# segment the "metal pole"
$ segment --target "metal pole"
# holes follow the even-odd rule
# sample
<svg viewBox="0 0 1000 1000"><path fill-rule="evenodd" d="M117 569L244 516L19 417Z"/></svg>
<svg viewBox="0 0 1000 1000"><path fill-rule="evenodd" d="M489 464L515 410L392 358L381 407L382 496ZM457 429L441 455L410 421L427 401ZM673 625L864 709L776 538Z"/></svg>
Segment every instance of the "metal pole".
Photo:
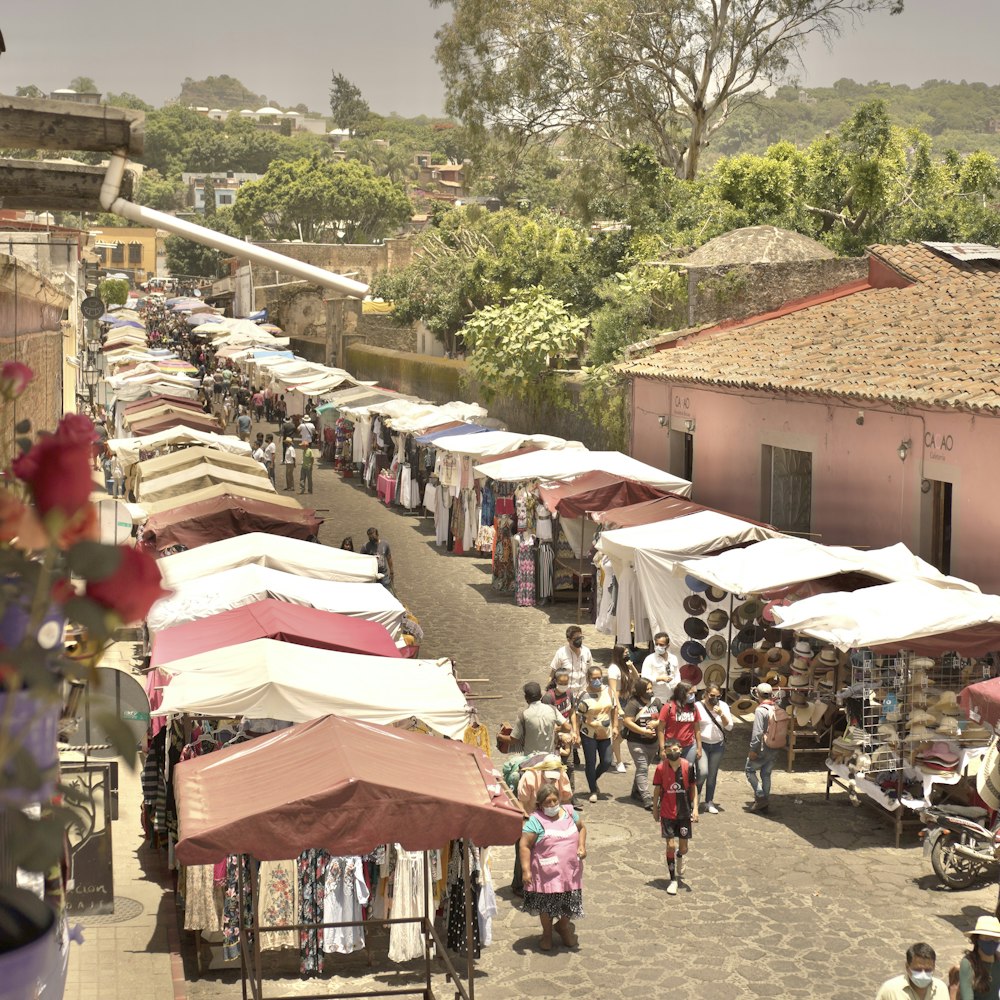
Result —
<svg viewBox="0 0 1000 1000"><path fill-rule="evenodd" d="M240 936L241 981L243 1000L247 1000L247 967L245 941L244 937L245 929L243 914L244 885L242 857L237 855L238 879L238 928Z"/></svg>
<svg viewBox="0 0 1000 1000"><path fill-rule="evenodd" d="M473 908L471 882L470 852L472 848L471 841L463 839L462 843L463 853L463 870L466 928L466 946L468 989L469 1000L475 1000L475 992L474 979L475 969L473 923Z"/></svg>
<svg viewBox="0 0 1000 1000"><path fill-rule="evenodd" d="M424 940L425 974L426 987L425 1000L429 1000L433 996L432 988L431 952L432 942L429 928L431 919L430 894L430 874L429 855L426 849L423 853L424 894L424 917L422 928Z"/></svg>

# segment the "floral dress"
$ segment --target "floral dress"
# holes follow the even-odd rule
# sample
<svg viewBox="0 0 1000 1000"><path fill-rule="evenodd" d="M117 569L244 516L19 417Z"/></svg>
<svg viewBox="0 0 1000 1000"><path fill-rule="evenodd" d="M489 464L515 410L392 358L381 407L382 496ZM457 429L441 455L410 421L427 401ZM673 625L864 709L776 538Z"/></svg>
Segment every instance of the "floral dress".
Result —
<svg viewBox="0 0 1000 1000"><path fill-rule="evenodd" d="M297 859L298 871L299 909L300 923L307 924L324 923L325 879L330 856L323 850L311 849L302 853ZM304 974L321 973L323 968L323 955L320 947L321 931L302 929L299 933L300 955L300 972Z"/></svg>
<svg viewBox="0 0 1000 1000"><path fill-rule="evenodd" d="M261 862L259 875L260 895L260 921L262 926L288 926L298 923L297 894L297 873L295 860ZM297 937L295 930L282 931L261 931L261 948L265 950L296 947Z"/></svg>

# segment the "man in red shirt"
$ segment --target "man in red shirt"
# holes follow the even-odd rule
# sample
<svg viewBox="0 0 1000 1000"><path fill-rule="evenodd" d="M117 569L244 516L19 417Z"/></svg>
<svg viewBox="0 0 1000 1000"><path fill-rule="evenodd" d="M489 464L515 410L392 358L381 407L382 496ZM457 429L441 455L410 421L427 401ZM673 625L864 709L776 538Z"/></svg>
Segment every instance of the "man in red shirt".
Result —
<svg viewBox="0 0 1000 1000"><path fill-rule="evenodd" d="M682 755L680 741L675 737L667 737L664 746L664 759L655 769L653 780L653 814L661 828L661 833L666 842L666 858L670 881L667 890L669 895L676 895L679 881L683 878L683 860L688 851L689 841L692 835L692 824L698 822L697 786L693 770Z"/></svg>

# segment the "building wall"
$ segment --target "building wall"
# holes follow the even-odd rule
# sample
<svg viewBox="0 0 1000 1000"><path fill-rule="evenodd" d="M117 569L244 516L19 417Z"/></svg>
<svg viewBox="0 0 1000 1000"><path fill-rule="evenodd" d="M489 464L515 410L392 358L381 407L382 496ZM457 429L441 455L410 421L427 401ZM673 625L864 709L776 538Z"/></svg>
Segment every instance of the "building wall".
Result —
<svg viewBox="0 0 1000 1000"><path fill-rule="evenodd" d="M364 244L360 245L270 242L256 244L290 257L339 274L347 274L353 272L352 277L368 284L379 271L395 271L406 267L412 259L412 241L405 239L394 240L390 239L381 244ZM265 285L278 284L285 279L281 272L269 267L252 263L254 285Z"/></svg>
<svg viewBox="0 0 1000 1000"><path fill-rule="evenodd" d="M696 267L688 268L688 325L696 326L731 318L742 318L770 311L785 303L829 290L837 286L868 278L868 258L835 258L822 260Z"/></svg>
<svg viewBox="0 0 1000 1000"><path fill-rule="evenodd" d="M130 273L136 282L144 282L150 278L162 276L158 271L158 261L165 258L163 247L163 237L159 237L157 229L138 227L102 227L95 241L104 244L118 243L123 245L123 258L117 263L110 248L103 251L103 266L110 271ZM141 262L137 264L130 263L129 252L129 245L138 243L141 248Z"/></svg>
<svg viewBox="0 0 1000 1000"><path fill-rule="evenodd" d="M694 420L693 495L697 501L735 514L767 520L763 507L762 448L766 445L812 452L812 533L818 542L877 548L901 541L915 553L930 557L930 542L926 525L929 495L921 490L925 479L953 483L951 573L976 582L984 591L1000 592L1000 566L994 554L1000 544L1000 524L995 515L995 469L990 458L1000 450L1000 418L945 411L911 409L905 412L865 405L778 398L759 393L683 386L646 378L633 380L631 452L637 459L666 470L676 471L679 455L671 455L671 440L677 445L685 421ZM913 442L904 462L898 457L900 443Z"/></svg>
<svg viewBox="0 0 1000 1000"><path fill-rule="evenodd" d="M381 314L363 313L360 318L357 329L367 345L399 351L412 352L417 348L417 333L412 325L402 326L395 322L391 315Z"/></svg>

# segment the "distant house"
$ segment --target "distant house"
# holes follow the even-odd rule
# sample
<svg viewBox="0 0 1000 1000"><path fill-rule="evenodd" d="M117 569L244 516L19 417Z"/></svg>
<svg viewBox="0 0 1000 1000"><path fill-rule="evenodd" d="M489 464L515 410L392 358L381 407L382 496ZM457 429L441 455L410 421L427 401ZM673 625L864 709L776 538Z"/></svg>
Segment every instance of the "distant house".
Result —
<svg viewBox="0 0 1000 1000"><path fill-rule="evenodd" d="M49 98L55 100L70 101L83 104L99 105L101 102L102 92L78 92L70 88L62 88L53 91L49 94Z"/></svg>
<svg viewBox="0 0 1000 1000"><path fill-rule="evenodd" d="M226 172L196 173L192 172L182 173L182 178L187 187L186 203L202 214L205 210L205 196L206 180L210 177L214 191L214 199L216 209L233 207L239 189L243 184L261 179L263 175L255 173L243 173L230 171Z"/></svg>
<svg viewBox="0 0 1000 1000"><path fill-rule="evenodd" d="M464 173L466 163L434 163L430 152L420 152L415 155L415 164L417 168L416 186L428 192L440 196L444 199L451 200L463 198L466 193Z"/></svg>
<svg viewBox="0 0 1000 1000"><path fill-rule="evenodd" d="M99 257L103 270L126 273L136 284L147 282L150 278L166 276L165 255L166 232L152 228L132 227L103 227L92 232L94 241L92 250Z"/></svg>
<svg viewBox="0 0 1000 1000"><path fill-rule="evenodd" d="M701 503L772 523L784 530L829 542L875 548L901 541L942 570L970 579L985 589L1000 593L1000 523L995 514L997 477L994 459L1000 448L1000 248L928 243L870 247L864 279L834 285L749 317L699 325L634 346L632 357L619 367L631 380L631 453L640 460L694 479L694 497Z"/></svg>

